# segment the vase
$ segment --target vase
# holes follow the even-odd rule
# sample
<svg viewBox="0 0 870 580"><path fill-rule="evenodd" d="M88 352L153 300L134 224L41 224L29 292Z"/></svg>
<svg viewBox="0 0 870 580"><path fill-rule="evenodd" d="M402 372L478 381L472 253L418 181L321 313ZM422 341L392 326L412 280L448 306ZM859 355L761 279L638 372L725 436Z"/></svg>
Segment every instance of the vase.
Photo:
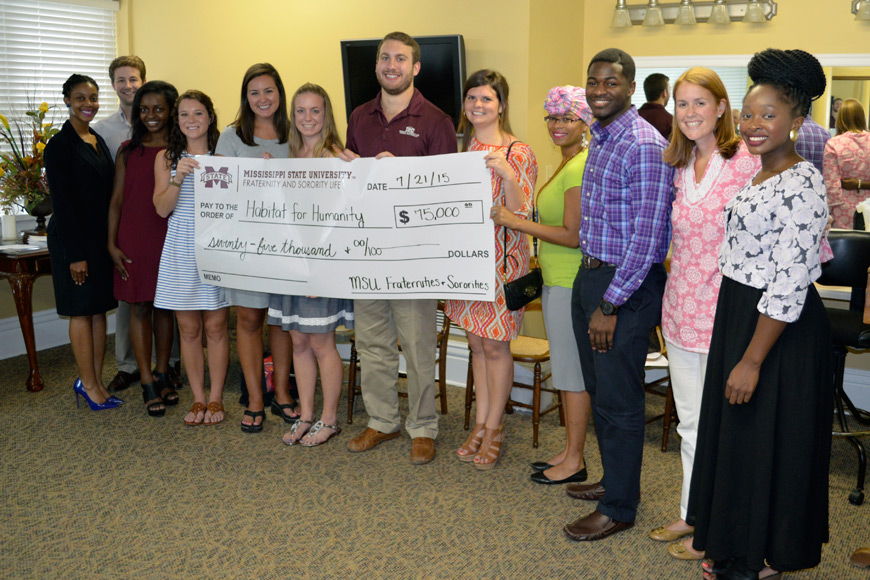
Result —
<svg viewBox="0 0 870 580"><path fill-rule="evenodd" d="M52 214L51 200L48 196L44 196L39 202L27 206L28 214L36 218L37 224L35 229L24 232L30 235L41 236L46 235L46 217Z"/></svg>

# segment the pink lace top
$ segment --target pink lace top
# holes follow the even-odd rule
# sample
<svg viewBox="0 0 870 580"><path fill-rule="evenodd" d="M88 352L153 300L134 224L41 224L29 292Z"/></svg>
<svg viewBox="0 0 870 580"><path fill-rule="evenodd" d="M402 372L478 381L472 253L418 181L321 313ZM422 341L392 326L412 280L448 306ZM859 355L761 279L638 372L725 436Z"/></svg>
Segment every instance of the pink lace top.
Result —
<svg viewBox="0 0 870 580"><path fill-rule="evenodd" d="M760 160L748 152L742 141L737 152L730 160L724 160L717 152L710 158L700 183L695 183L694 166L695 159L694 152L686 167L677 170L675 174L676 195L671 214L673 251L663 302L662 325L663 335L668 342L690 352L707 353L709 349L721 277L718 265L718 257L725 230L723 207L760 169Z"/></svg>

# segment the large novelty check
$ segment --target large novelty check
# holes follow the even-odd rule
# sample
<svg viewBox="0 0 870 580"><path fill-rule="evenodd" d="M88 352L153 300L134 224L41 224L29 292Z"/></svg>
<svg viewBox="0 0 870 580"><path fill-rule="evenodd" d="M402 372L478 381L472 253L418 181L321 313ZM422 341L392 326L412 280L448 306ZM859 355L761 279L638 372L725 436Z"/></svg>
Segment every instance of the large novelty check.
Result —
<svg viewBox="0 0 870 580"><path fill-rule="evenodd" d="M484 152L407 158L359 159L349 163L336 159L256 159L198 156L200 167L195 173L195 201L196 260L202 281L212 285L282 294L347 298L448 298L494 300L495 273L493 224L489 217L492 200L490 174L483 161Z"/></svg>

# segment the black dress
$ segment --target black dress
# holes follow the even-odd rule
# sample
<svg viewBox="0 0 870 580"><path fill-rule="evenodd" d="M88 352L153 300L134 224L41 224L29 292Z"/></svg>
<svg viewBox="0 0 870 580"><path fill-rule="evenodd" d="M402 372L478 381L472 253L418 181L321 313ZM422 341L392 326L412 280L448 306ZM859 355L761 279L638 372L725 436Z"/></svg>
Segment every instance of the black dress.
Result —
<svg viewBox="0 0 870 580"><path fill-rule="evenodd" d="M726 238L720 252L720 267L724 275L718 300L702 400L687 519L695 528L694 547L730 571L725 577L751 577L767 563L778 572L811 568L820 562L822 544L828 540L828 479L833 411L831 330L827 314L812 281L820 274L819 249L827 211L822 176L808 163L802 162L761 183L744 188L726 206ZM727 379L748 348L761 311L788 323L762 364L756 389L748 403L732 406L724 397ZM807 289L801 305L800 287Z"/></svg>
<svg viewBox="0 0 870 580"><path fill-rule="evenodd" d="M52 205L52 215L47 227L49 252L51 260L57 313L64 316L87 316L104 313L117 306L113 293L113 266L107 248L108 226L108 211L114 176L114 164L104 140L91 130L97 141L96 149L81 139L68 120L59 132L49 142L45 150L45 164ZM70 263L87 260L88 275L84 284L79 286L74 283L69 270Z"/></svg>

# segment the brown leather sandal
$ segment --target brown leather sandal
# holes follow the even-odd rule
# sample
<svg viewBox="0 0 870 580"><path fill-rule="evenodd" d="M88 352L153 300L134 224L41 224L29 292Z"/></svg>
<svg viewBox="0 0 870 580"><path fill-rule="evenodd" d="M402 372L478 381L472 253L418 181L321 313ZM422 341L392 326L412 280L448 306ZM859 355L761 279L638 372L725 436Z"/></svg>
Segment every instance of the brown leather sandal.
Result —
<svg viewBox="0 0 870 580"><path fill-rule="evenodd" d="M503 424L496 429L485 429L484 437L479 450L474 459L474 467L479 470L484 471L492 470L496 465L500 457L502 446L505 438Z"/></svg>
<svg viewBox="0 0 870 580"><path fill-rule="evenodd" d="M197 422L196 417L200 413L204 413L207 409L206 405L199 402L195 402L189 409L189 413L193 413L195 417L193 421L184 420L184 423L189 426L197 426L203 424L204 417Z"/></svg>
<svg viewBox="0 0 870 580"><path fill-rule="evenodd" d="M457 459L462 462L472 462L481 445L485 430L485 424L475 424L475 425L468 437L461 447L456 452Z"/></svg>
<svg viewBox="0 0 870 580"><path fill-rule="evenodd" d="M224 421L226 417L225 416L226 414L222 403L217 401L207 403L206 410L211 413L212 418L216 413L220 412L224 414L224 417L217 421L205 422L205 417L203 421L203 425L210 426L216 425Z"/></svg>

